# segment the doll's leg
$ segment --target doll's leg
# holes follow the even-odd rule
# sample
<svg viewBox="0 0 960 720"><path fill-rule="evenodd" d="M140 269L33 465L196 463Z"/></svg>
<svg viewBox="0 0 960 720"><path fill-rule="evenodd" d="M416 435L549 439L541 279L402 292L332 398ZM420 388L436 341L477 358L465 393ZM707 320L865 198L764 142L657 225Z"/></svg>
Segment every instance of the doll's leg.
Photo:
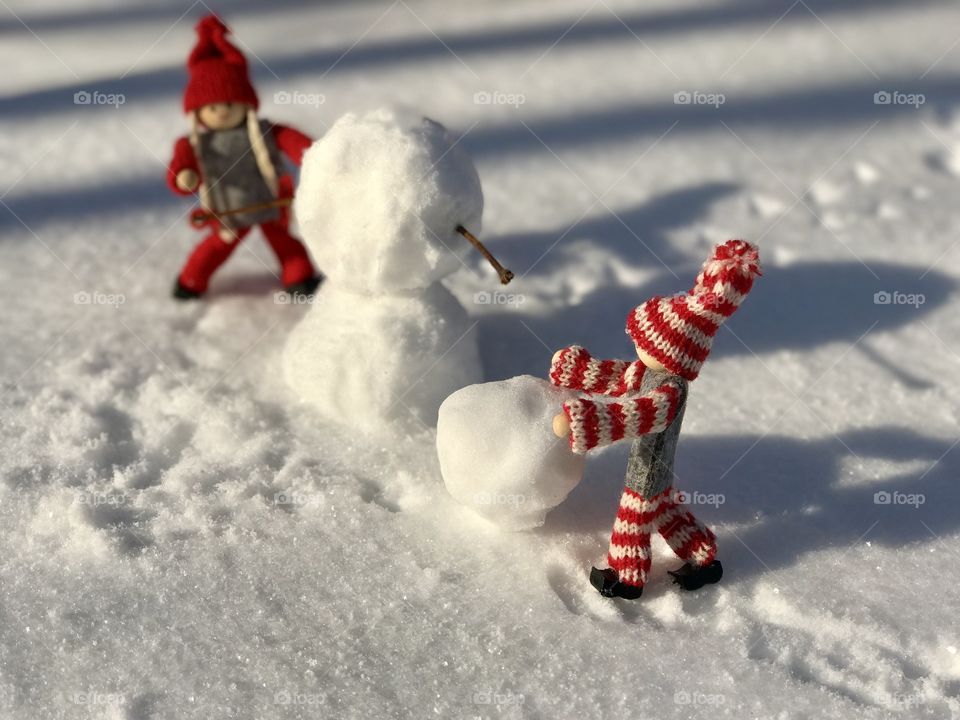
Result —
<svg viewBox="0 0 960 720"><path fill-rule="evenodd" d="M713 532L681 505L671 499L667 501L672 505L672 510L660 516L658 530L671 548L682 560L697 566L704 567L710 565L715 559L717 552L716 538Z"/></svg>
<svg viewBox="0 0 960 720"><path fill-rule="evenodd" d="M219 230L215 229L195 247L183 268L178 279L179 286L194 294L199 295L206 292L210 278L216 270L232 253L249 231L248 227L235 232L236 238L231 242L224 241L220 236Z"/></svg>
<svg viewBox="0 0 960 720"><path fill-rule="evenodd" d="M284 287L289 289L311 281L316 277L316 272L302 243L291 235L285 227L279 222L272 221L261 224L261 228L267 240L281 264L281 280Z"/></svg>
<svg viewBox="0 0 960 720"><path fill-rule="evenodd" d="M608 563L617 573L621 583L641 588L645 583L651 565L650 534L656 527L657 520L669 509L667 495L661 494L649 499L626 487L621 498L609 545Z"/></svg>

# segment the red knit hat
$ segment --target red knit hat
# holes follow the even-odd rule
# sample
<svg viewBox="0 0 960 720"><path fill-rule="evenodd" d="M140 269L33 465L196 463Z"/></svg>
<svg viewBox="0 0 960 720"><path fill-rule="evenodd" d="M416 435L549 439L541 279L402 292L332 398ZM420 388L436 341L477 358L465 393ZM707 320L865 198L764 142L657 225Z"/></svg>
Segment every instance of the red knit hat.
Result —
<svg viewBox="0 0 960 720"><path fill-rule="evenodd" d="M711 256L705 263L693 287L687 294L670 297L654 297L634 309L627 318L626 330L637 346L659 362L670 372L691 381L696 378L711 349L714 336L722 323L735 312L751 288L755 277L761 274L757 248L744 240L729 240L715 248Z"/></svg>
<svg viewBox="0 0 960 720"><path fill-rule="evenodd" d="M240 51L227 40L228 29L221 20L214 15L208 15L198 22L196 29L198 40L188 59L189 78L184 95L184 112L190 112L208 104L232 102L249 104L256 110L259 104L256 93L249 79L246 59Z"/></svg>

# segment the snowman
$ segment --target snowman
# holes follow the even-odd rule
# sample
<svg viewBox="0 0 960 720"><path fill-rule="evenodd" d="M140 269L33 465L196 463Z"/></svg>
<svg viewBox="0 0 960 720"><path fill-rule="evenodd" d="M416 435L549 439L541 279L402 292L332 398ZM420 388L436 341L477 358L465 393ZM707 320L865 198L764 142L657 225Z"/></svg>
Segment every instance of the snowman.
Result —
<svg viewBox="0 0 960 720"><path fill-rule="evenodd" d="M306 243L328 280L288 339L283 360L286 382L300 397L324 416L362 432L379 433L398 422L412 427L435 426L439 406L450 393L483 379L475 331L464 307L440 281L464 265L459 254L469 251L464 231L480 232L483 198L479 177L473 163L441 124L406 111L385 109L362 114L347 114L305 152L294 210Z"/></svg>

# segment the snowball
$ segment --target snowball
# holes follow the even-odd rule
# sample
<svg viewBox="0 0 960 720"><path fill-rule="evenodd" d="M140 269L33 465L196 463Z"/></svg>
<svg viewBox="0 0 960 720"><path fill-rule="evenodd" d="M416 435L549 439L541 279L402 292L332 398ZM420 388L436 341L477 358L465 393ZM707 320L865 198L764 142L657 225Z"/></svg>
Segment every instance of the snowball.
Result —
<svg viewBox="0 0 960 720"><path fill-rule="evenodd" d="M577 392L555 387L547 381L530 376L519 376L508 380L468 386L451 395L441 404L437 429L437 446L441 470L447 489L454 498L500 526L514 530L530 529L542 524L547 511L558 505L581 480L584 468L584 457L573 454L565 440L557 438L552 431L552 418L559 412L564 401L577 396Z"/></svg>
<svg viewBox="0 0 960 720"><path fill-rule="evenodd" d="M346 291L331 283L316 296L315 304L291 333L284 350L284 369L287 382L301 398L329 418L368 432L384 430L390 420L408 420L411 414L424 423L435 426L438 408L448 394L483 378L476 338L465 309L449 291L437 282L423 291L393 296L365 296Z"/></svg>
<svg viewBox="0 0 960 720"><path fill-rule="evenodd" d="M466 240L455 231L459 224L476 234L480 232L483 198L480 181L473 163L441 124L420 116L386 109L362 115L348 114L340 118L321 140L316 141L304 155L295 209L304 239L322 271L345 288L367 293L385 293L425 287L461 267L456 252L466 252Z"/></svg>

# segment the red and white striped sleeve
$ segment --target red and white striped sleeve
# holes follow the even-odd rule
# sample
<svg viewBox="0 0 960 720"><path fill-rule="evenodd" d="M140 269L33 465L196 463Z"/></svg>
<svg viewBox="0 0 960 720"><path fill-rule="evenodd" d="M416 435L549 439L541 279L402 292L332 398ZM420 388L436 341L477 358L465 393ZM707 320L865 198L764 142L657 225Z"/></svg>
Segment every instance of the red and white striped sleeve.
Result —
<svg viewBox="0 0 960 720"><path fill-rule="evenodd" d="M585 348L575 345L561 349L554 357L549 374L550 380L555 386L616 397L639 388L646 367L639 360L632 362L624 360L602 360L593 358Z"/></svg>
<svg viewBox="0 0 960 720"><path fill-rule="evenodd" d="M565 402L562 407L571 427L569 438L571 450L579 455L595 448L606 446L626 438L634 439L644 435L662 432L668 428L676 416L682 396L681 384L673 380L669 380L646 394L615 401L602 398L581 398Z"/></svg>

